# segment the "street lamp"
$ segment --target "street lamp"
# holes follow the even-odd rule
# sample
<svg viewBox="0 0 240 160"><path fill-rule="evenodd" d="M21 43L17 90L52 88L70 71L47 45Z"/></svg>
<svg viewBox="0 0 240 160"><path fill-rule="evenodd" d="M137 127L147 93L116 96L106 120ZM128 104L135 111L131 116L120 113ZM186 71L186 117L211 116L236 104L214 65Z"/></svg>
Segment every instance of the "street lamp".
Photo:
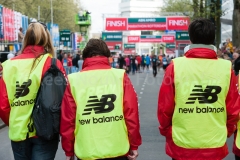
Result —
<svg viewBox="0 0 240 160"><path fill-rule="evenodd" d="M51 4L51 34L53 37L53 11L52 0L50 0Z"/></svg>

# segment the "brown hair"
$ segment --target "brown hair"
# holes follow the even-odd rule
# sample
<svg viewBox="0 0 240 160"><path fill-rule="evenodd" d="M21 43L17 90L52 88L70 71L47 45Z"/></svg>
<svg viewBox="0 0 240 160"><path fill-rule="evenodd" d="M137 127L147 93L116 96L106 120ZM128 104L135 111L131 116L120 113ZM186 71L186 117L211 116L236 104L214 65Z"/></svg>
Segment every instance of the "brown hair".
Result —
<svg viewBox="0 0 240 160"><path fill-rule="evenodd" d="M104 41L100 39L90 39L82 53L82 55L83 59L84 59L96 56L102 56L109 57L111 56L110 49L109 51L108 47Z"/></svg>
<svg viewBox="0 0 240 160"><path fill-rule="evenodd" d="M45 52L41 54L43 54L50 53L54 58L54 49L50 34L48 30L44 28L44 26L40 23L36 22L34 23L30 23L26 32L26 34L24 38L22 52L27 46L32 45L36 45L43 46L45 50Z"/></svg>
<svg viewBox="0 0 240 160"><path fill-rule="evenodd" d="M39 53L35 54L36 52L33 48L32 50L35 55L35 60L33 61L33 65L32 65L30 73L32 72L32 71L36 66L36 62L40 56L48 53L55 57L55 54L53 45L50 34L45 25L38 22L34 22L29 24L26 34L23 41L23 46L21 52L28 46L32 46L36 45L45 47L44 48L44 52L43 53ZM37 55L39 56L36 56Z"/></svg>

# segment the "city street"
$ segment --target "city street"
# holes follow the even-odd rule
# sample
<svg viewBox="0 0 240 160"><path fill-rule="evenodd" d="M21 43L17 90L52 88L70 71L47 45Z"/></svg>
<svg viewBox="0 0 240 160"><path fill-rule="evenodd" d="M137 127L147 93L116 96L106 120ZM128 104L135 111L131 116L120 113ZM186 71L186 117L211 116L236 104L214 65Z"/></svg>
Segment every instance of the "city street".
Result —
<svg viewBox="0 0 240 160"><path fill-rule="evenodd" d="M138 95L139 101L139 109L140 115L141 133L143 142L139 149L139 160L170 160L172 159L165 154L165 138L159 134L158 126L157 113L157 105L159 88L162 80L163 75L163 71L161 70L157 77L153 78L152 72L146 73L138 73L134 75L130 75L133 84ZM8 137L8 128L6 127L0 130L0 150L1 160L14 160L11 148L10 141ZM233 137L228 140L229 150L230 154L223 160L233 160L235 156L231 153ZM60 144L59 148L57 153L56 160L66 160L62 149Z"/></svg>

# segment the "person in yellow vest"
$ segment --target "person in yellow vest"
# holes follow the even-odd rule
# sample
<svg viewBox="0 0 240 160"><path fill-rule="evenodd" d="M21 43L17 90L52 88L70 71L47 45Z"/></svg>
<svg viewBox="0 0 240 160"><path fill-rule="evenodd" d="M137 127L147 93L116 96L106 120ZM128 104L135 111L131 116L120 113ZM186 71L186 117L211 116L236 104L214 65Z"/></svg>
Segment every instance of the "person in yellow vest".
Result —
<svg viewBox="0 0 240 160"><path fill-rule="evenodd" d="M160 125L159 129L161 134L166 137L166 153L175 160L220 160L227 156L228 152L228 148L226 143L227 137L230 137L234 133L238 119L238 114L240 109L239 105L234 103L238 99L238 94L235 76L231 68L231 62L223 59L218 59L217 54L217 48L213 45L215 38L215 29L214 25L210 20L204 19L195 19L189 26L188 30L190 38L192 44L188 46L184 49L184 57L173 59L167 69L160 89L158 103L158 117Z"/></svg>
<svg viewBox="0 0 240 160"><path fill-rule="evenodd" d="M9 135L15 160L54 160L57 149L58 149L59 137L49 141L42 140L36 136L35 129L33 128L33 122L31 116L34 104L41 81L41 79L45 73L51 66L51 57L54 56L54 49L49 32L45 24L36 22L30 24L26 32L26 33L21 54L13 58L8 60L3 63L3 76L0 80L0 117L5 124L9 126ZM60 61L57 61L58 68L65 74L64 69Z"/></svg>
<svg viewBox="0 0 240 160"><path fill-rule="evenodd" d="M130 80L124 70L111 68L108 61L111 54L105 42L99 39L90 39L85 48L82 55L84 60L82 71L77 73L72 74L68 76L69 82L62 103L60 131L62 138L62 146L68 160L72 159L75 154L78 159L87 160L101 159L118 160L136 160L138 153L138 148L141 144L141 140L139 120L137 95L132 85Z"/></svg>

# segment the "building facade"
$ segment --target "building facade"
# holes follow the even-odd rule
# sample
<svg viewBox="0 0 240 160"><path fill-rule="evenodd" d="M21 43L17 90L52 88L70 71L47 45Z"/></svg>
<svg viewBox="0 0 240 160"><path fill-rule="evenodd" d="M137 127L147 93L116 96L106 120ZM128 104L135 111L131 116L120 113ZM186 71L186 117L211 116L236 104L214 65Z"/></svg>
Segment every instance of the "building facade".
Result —
<svg viewBox="0 0 240 160"><path fill-rule="evenodd" d="M222 42L225 42L227 38L233 39L232 38L232 28L233 12L233 0L223 0L222 2L222 6L223 16L221 18L222 23L221 26L222 33L221 38Z"/></svg>
<svg viewBox="0 0 240 160"><path fill-rule="evenodd" d="M146 17L159 17L159 15L160 9L163 4L162 0L121 0L119 7L119 9L121 17L133 17L137 18ZM153 44L147 43L140 43L136 44L136 50L137 54L149 54L151 53L151 49L153 46ZM123 43L127 43L127 36L134 35L141 35L141 31L124 31L123 34Z"/></svg>

